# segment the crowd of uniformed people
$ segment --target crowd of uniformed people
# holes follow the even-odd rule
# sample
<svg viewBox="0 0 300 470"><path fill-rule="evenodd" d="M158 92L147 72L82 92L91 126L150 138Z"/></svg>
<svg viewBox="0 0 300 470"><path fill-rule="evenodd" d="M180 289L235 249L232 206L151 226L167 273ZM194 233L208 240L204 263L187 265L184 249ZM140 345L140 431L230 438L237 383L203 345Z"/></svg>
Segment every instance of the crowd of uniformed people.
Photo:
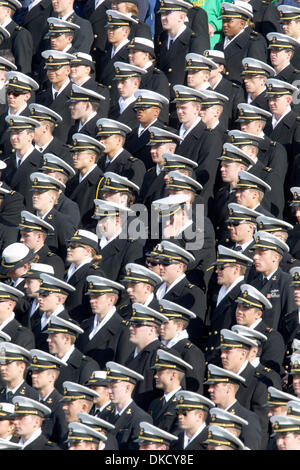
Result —
<svg viewBox="0 0 300 470"><path fill-rule="evenodd" d="M294 5L259 0L224 2L173 0L146 2L135 0L32 0L0 0L0 449L19 450L273 450L300 450L300 95L300 1Z"/></svg>

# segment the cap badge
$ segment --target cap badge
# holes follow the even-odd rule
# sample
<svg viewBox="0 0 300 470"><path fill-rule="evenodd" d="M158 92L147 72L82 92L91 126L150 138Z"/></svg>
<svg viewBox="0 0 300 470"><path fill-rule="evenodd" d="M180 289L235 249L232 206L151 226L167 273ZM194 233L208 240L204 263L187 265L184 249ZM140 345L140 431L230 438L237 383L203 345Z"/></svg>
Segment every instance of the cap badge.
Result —
<svg viewBox="0 0 300 470"><path fill-rule="evenodd" d="M36 364L38 361L38 360L37 356L33 356L32 362Z"/></svg>
<svg viewBox="0 0 300 470"><path fill-rule="evenodd" d="M248 296L248 292L246 289L243 293L243 297L246 298Z"/></svg>
<svg viewBox="0 0 300 470"><path fill-rule="evenodd" d="M294 277L294 278L297 282L299 279L299 272L295 272Z"/></svg>
<svg viewBox="0 0 300 470"><path fill-rule="evenodd" d="M179 401L180 404L184 403L184 396L181 395Z"/></svg>

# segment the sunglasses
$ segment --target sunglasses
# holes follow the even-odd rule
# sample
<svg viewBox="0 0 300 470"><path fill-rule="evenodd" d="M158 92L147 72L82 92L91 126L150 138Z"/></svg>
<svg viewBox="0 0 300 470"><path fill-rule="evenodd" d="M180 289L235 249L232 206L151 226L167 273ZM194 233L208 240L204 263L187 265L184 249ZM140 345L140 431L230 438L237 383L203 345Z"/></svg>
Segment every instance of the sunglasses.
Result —
<svg viewBox="0 0 300 470"><path fill-rule="evenodd" d="M23 94L24 93L17 92L19 91L8 90L7 93L8 97L10 95L16 96L14 97L17 97Z"/></svg>
<svg viewBox="0 0 300 470"><path fill-rule="evenodd" d="M129 327L138 328L145 326L154 326L149 324L148 323L142 322L133 322L129 321Z"/></svg>
<svg viewBox="0 0 300 470"><path fill-rule="evenodd" d="M158 261L152 261L146 260L146 264L149 266L150 266L154 267L159 265L161 263Z"/></svg>
<svg viewBox="0 0 300 470"><path fill-rule="evenodd" d="M225 268L230 267L230 265L217 265L216 267L215 265L215 270L222 271L224 271Z"/></svg>
<svg viewBox="0 0 300 470"><path fill-rule="evenodd" d="M82 245L76 244L68 244L67 248L73 249L80 248L78 247L82 248L86 248Z"/></svg>

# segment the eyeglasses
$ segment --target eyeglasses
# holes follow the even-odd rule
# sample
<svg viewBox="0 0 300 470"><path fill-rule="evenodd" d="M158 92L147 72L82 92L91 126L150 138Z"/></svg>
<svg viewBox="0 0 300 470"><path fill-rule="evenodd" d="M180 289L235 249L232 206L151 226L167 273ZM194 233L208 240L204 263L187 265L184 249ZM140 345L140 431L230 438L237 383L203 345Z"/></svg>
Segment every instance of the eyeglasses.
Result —
<svg viewBox="0 0 300 470"><path fill-rule="evenodd" d="M160 263L160 262L155 260L155 261L146 260L146 264L149 266L150 266L154 267L159 265Z"/></svg>
<svg viewBox="0 0 300 470"><path fill-rule="evenodd" d="M21 93L17 91L11 90L7 90L7 95L10 96L8 95L12 95L16 97L17 97L23 94L24 93Z"/></svg>
<svg viewBox="0 0 300 470"><path fill-rule="evenodd" d="M225 268L230 267L232 266L228 265L217 265L216 267L215 265L215 270L222 271L224 271Z"/></svg>
<svg viewBox="0 0 300 470"><path fill-rule="evenodd" d="M80 248L78 247L82 248L86 248L82 245L76 244L70 244L66 247L72 249Z"/></svg>
<svg viewBox="0 0 300 470"><path fill-rule="evenodd" d="M153 325L143 322L136 322L132 321L134 322L129 321L129 327L138 328L142 327L143 326L153 326Z"/></svg>

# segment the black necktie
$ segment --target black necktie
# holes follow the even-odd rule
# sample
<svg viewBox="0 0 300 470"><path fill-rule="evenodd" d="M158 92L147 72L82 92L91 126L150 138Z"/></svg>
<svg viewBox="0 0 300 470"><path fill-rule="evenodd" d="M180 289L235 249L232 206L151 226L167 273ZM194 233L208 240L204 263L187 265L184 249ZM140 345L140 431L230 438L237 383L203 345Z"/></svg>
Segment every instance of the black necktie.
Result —
<svg viewBox="0 0 300 470"><path fill-rule="evenodd" d="M54 100L57 98L58 92L56 92L58 91L54 92Z"/></svg>
<svg viewBox="0 0 300 470"><path fill-rule="evenodd" d="M234 247L234 250L237 251L242 251L242 247L239 245L238 245Z"/></svg>
<svg viewBox="0 0 300 470"><path fill-rule="evenodd" d="M7 401L8 403L12 403L13 393L12 391L8 391L7 394Z"/></svg>
<svg viewBox="0 0 300 470"><path fill-rule="evenodd" d="M174 41L171 39L169 42L169 49L170 49Z"/></svg>

